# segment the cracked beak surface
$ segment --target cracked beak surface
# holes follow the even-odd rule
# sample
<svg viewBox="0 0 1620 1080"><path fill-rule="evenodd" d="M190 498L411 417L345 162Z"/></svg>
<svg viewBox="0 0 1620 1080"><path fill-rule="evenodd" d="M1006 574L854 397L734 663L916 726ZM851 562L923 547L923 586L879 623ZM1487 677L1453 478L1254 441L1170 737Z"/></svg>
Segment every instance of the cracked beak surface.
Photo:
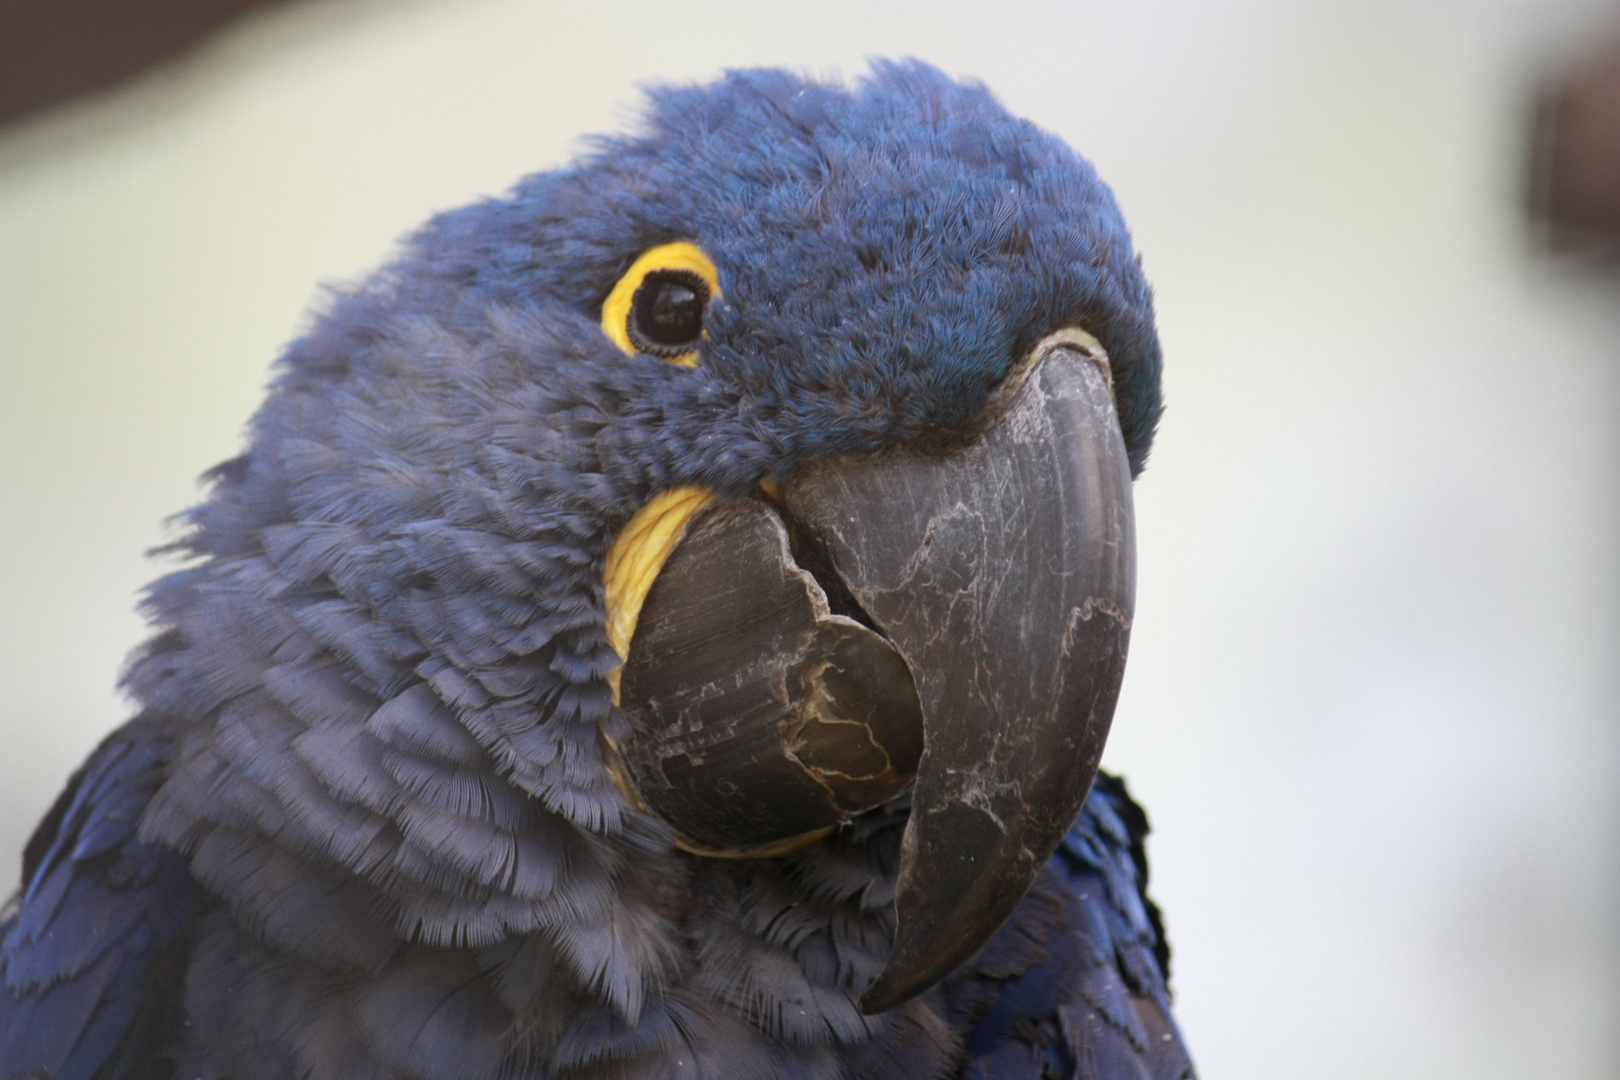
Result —
<svg viewBox="0 0 1620 1080"><path fill-rule="evenodd" d="M891 454L872 459L834 461L803 467L782 486L781 501L792 523L811 537L873 627L902 656L914 679L924 734L896 893L896 933L890 960L860 1000L865 1012L883 1011L923 991L973 954L1008 918L1079 813L1102 753L1122 678L1134 605L1135 553L1130 471L1113 400L1106 355L1090 336L1070 329L1043 339L980 439L944 455Z"/></svg>

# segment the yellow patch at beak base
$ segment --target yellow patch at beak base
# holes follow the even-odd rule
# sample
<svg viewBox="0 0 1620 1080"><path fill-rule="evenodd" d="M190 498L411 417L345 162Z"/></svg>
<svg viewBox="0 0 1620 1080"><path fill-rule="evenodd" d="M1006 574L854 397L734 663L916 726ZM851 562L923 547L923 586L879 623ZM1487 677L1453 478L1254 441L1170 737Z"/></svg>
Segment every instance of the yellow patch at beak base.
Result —
<svg viewBox="0 0 1620 1080"><path fill-rule="evenodd" d="M622 661L628 657L629 648L646 595L670 554L681 540L692 517L713 498L712 493L696 487L683 487L660 493L634 515L620 532L607 556L604 571L604 600L607 611L607 631L609 642ZM619 704L621 668L608 675L614 703Z"/></svg>

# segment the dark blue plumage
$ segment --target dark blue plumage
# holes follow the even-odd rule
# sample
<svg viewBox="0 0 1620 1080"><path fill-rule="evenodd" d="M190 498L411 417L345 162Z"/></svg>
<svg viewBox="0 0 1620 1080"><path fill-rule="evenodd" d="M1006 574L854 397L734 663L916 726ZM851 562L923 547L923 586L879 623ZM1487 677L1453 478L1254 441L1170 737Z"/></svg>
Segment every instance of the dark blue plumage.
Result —
<svg viewBox="0 0 1620 1080"><path fill-rule="evenodd" d="M138 1078L171 1076L168 1040L180 1018L176 1007L186 940L193 921L210 903L188 873L182 857L136 838L141 814L160 782L171 735L161 724L142 718L112 734L71 781L33 837L25 853L21 910L0 926L0 1075L33 1075L85 1080L98 1076Z"/></svg>
<svg viewBox="0 0 1620 1080"><path fill-rule="evenodd" d="M620 663L604 632L603 559L618 529L657 492L689 483L735 497L819 458L944 446L971 434L996 386L1037 339L1056 327L1083 325L1107 346L1121 427L1134 471L1145 462L1159 412L1159 356L1148 288L1110 193L1062 142L1007 114L987 92L917 64L883 64L851 91L772 71L734 73L712 86L655 90L643 134L600 142L577 166L524 180L509 196L438 216L379 274L338 298L286 355L244 455L219 467L179 549L196 561L153 585L145 608L158 629L125 676L144 713L98 749L29 845L20 910L1 926L0 1078L579 1077L1181 1077L1191 1074L1168 1014L1162 933L1143 893L1142 816L1114 781L1100 780L1074 830L1005 930L945 983L877 1017L855 1005L888 953L905 799L780 859L713 860L676 851L666 824L627 805L604 768L601 739L627 733L605 678ZM681 238L700 244L721 274L695 369L621 354L597 325L604 296L641 250Z"/></svg>

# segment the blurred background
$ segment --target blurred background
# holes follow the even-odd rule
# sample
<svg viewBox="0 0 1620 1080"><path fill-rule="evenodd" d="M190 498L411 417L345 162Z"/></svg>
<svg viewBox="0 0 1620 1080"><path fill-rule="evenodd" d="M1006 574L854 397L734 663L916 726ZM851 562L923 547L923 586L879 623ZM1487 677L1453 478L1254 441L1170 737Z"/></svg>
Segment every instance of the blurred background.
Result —
<svg viewBox="0 0 1620 1080"><path fill-rule="evenodd" d="M197 474L235 452L275 357L327 283L356 280L423 218L567 161L583 136L633 124L641 82L708 79L728 66L787 65L837 78L860 73L867 57L914 55L990 85L1010 108L1060 135L1093 161L1118 193L1157 291L1169 406L1151 465L1137 485L1141 594L1130 668L1107 759L1151 811L1154 889L1168 916L1179 1015L1204 1078L1614 1078L1620 1071L1620 280L1600 250L1525 208L1548 143L1532 133L1549 84L1620 35L1620 10L1585 0L962 3L552 3L512 0L303 0L250 11L167 62L87 97L25 103L0 133L0 865L6 882L27 834L88 748L129 713L114 686L123 655L142 638L135 594L163 568L141 553L164 539L164 518L198 500ZM105 24L109 79L140 68L133 29Z"/></svg>

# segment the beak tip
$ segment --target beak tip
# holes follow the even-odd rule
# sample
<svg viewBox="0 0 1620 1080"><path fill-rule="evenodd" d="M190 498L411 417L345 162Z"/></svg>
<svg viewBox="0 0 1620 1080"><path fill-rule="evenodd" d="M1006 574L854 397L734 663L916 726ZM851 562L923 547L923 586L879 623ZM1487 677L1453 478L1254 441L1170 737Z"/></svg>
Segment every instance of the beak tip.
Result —
<svg viewBox="0 0 1620 1080"><path fill-rule="evenodd" d="M891 964L885 967L861 996L857 1005L861 1013L868 1016L880 1014L903 1003L933 984L931 980L922 981L897 978Z"/></svg>
<svg viewBox="0 0 1620 1080"><path fill-rule="evenodd" d="M873 997L869 991L861 996L858 1002L858 1009L863 1016L872 1016L880 1014L892 1007L896 1003L891 1001L886 997Z"/></svg>

